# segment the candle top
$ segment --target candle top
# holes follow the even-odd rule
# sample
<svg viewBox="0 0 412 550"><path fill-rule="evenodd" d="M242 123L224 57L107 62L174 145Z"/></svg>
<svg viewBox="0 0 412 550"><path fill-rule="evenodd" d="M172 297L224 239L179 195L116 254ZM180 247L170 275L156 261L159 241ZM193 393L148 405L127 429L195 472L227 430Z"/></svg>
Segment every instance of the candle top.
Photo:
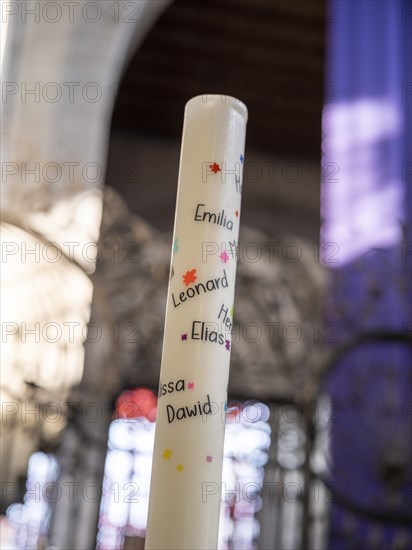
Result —
<svg viewBox="0 0 412 550"><path fill-rule="evenodd" d="M218 107L227 108L232 108L238 111L241 116L245 118L246 123L248 116L248 111L246 105L241 101L235 97L221 94L204 94L202 95L196 96L191 99L186 103L185 110L186 111L193 108L197 108L203 106L206 108L214 108Z"/></svg>

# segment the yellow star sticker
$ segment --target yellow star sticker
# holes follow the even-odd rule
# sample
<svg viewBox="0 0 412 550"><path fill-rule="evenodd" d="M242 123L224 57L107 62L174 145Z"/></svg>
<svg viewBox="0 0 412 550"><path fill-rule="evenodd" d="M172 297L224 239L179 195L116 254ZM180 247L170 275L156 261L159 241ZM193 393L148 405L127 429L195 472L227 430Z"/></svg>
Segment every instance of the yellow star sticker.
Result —
<svg viewBox="0 0 412 550"><path fill-rule="evenodd" d="M172 453L173 452L169 449L165 449L162 456L164 457L162 458L169 459L171 457Z"/></svg>
<svg viewBox="0 0 412 550"><path fill-rule="evenodd" d="M183 466L180 464L179 463L176 467L176 470L180 472L183 470Z"/></svg>

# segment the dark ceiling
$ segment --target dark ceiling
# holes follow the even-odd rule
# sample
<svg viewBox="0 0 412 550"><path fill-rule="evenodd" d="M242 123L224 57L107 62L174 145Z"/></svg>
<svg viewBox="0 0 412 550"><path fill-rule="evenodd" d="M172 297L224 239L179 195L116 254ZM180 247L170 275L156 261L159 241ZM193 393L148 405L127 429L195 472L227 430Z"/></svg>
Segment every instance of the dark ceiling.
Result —
<svg viewBox="0 0 412 550"><path fill-rule="evenodd" d="M247 104L249 112L248 145L250 149L315 160L320 159L321 116L323 93L325 0L278 0L272 1L250 0L176 0L157 22L144 43L132 60L121 85L113 119L113 129L175 138L180 140L184 106L188 99L202 93L221 93L235 96Z"/></svg>

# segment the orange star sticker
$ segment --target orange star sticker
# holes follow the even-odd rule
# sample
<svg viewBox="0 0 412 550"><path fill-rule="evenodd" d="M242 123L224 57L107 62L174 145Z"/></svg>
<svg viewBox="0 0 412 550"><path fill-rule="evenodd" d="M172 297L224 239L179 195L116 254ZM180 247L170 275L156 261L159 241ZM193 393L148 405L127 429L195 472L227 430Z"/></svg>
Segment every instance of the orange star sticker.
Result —
<svg viewBox="0 0 412 550"><path fill-rule="evenodd" d="M209 167L214 174L215 174L220 171L221 171L219 164L218 165L215 161L213 164L209 165Z"/></svg>
<svg viewBox="0 0 412 550"><path fill-rule="evenodd" d="M196 273L196 269L192 269L191 271L187 271L185 275L183 275L183 282L187 287L190 283L194 283L197 278Z"/></svg>

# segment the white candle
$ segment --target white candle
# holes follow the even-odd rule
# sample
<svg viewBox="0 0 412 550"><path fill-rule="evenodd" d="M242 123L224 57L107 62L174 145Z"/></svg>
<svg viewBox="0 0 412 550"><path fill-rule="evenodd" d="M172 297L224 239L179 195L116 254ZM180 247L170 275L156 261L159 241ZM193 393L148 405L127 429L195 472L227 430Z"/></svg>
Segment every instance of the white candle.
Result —
<svg viewBox="0 0 412 550"><path fill-rule="evenodd" d="M244 104L232 97L216 95L194 97L186 105L183 131L180 166L161 370L146 544L146 550L174 549L217 549L224 435L232 326L243 165L247 110Z"/></svg>

